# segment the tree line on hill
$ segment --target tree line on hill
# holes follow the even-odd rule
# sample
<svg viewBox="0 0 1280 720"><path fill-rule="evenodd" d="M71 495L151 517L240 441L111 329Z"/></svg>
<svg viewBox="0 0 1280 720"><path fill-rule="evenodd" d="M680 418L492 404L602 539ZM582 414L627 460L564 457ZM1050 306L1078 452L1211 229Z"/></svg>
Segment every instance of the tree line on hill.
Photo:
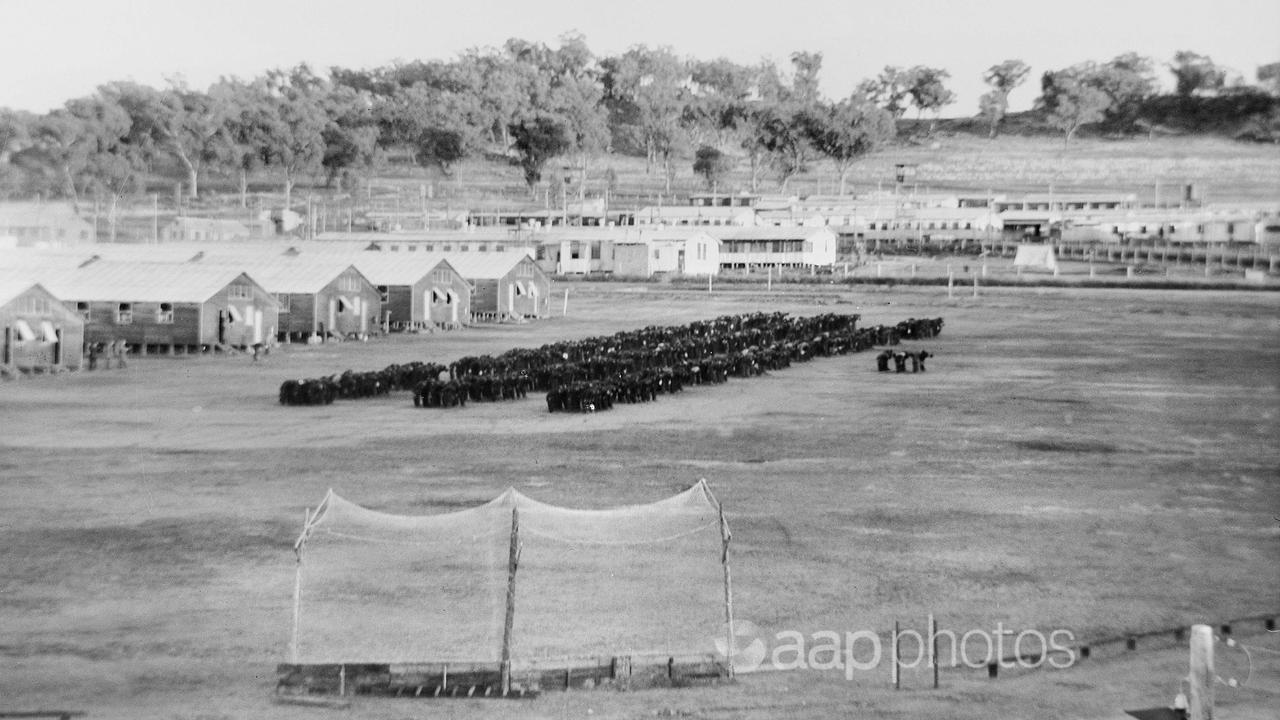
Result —
<svg viewBox="0 0 1280 720"><path fill-rule="evenodd" d="M565 163L564 182L583 198L589 165L606 151L644 157L647 172L659 172L668 192L677 168L687 161L711 189L743 163L754 191L770 173L781 189L820 159L833 165L841 187L855 161L894 140L907 109L931 116L930 134L943 109L956 101L945 68L891 66L858 84L846 97L830 100L818 92L822 53L794 52L787 68L767 60L753 65L679 57L669 48L634 47L617 56L596 57L580 35L568 34L557 47L512 38L499 48L470 50L451 60L421 60L370 69L333 68L320 74L306 65L269 71L253 79L223 78L204 91L175 80L161 90L127 81L111 82L44 115L0 108L0 196L62 196L77 204L89 195L115 205L142 190L149 176L173 174L193 199L206 177L237 178L243 199L251 175L264 171L279 179L286 206L296 183L352 186L390 161L408 161L449 174L458 162L479 156L517 164L531 193L539 187L553 158ZM1173 94L1160 94L1153 60L1130 52L1105 63L1087 62L1043 73L1032 121L1071 140L1085 126L1110 134L1228 131L1243 139L1280 142L1280 62L1257 69L1258 85L1249 85L1200 54L1180 51L1168 66L1176 81ZM991 90L981 97L976 118L993 138L1006 123L1009 94L1027 80L1032 68L1013 58L992 66L982 76ZM548 180L560 184L559 171Z"/></svg>

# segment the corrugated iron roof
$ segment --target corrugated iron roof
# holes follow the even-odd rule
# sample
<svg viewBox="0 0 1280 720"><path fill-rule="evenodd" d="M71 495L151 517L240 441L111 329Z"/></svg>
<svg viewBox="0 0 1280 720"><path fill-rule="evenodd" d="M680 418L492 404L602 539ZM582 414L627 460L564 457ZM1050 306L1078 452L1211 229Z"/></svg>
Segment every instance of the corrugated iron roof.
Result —
<svg viewBox="0 0 1280 720"><path fill-rule="evenodd" d="M354 265L349 257L341 255L314 255L250 257L213 254L188 261L185 265L190 267L237 268L247 273L270 293L308 294L317 293Z"/></svg>
<svg viewBox="0 0 1280 720"><path fill-rule="evenodd" d="M64 300L91 301L175 302L205 302L245 273L243 269L235 266L204 267L179 263L97 260L80 267L36 269L38 281L56 296Z"/></svg>
<svg viewBox="0 0 1280 720"><path fill-rule="evenodd" d="M17 274L12 274L7 270L0 269L0 307L2 307L20 295L26 292L39 283L29 281L24 277Z"/></svg>
<svg viewBox="0 0 1280 720"><path fill-rule="evenodd" d="M529 257L522 253L459 253L447 255L449 262L465 279L497 279L508 275L520 262ZM531 265L536 268L536 264L530 261Z"/></svg>
<svg viewBox="0 0 1280 720"><path fill-rule="evenodd" d="M362 252L349 257L357 269L375 285L409 285L414 284L439 267L443 262L450 270L457 271L448 261L444 253L408 253Z"/></svg>
<svg viewBox="0 0 1280 720"><path fill-rule="evenodd" d="M734 206L677 206L649 206L638 209L631 214L638 218L650 216L663 218L712 217L729 218L755 214L755 208Z"/></svg>
<svg viewBox="0 0 1280 720"><path fill-rule="evenodd" d="M759 240L805 240L820 234L835 234L828 226L801 226L785 227L757 226L736 228L735 227L707 228L708 233L724 242Z"/></svg>

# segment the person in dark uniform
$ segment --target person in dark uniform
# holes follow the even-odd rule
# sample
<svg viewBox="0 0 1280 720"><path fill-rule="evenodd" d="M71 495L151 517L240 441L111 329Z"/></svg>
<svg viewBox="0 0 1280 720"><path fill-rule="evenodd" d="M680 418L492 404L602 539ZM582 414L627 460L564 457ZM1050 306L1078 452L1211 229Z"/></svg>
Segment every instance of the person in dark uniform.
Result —
<svg viewBox="0 0 1280 720"><path fill-rule="evenodd" d="M902 373L906 371L906 364L908 353L904 351L898 351L893 353L893 359L896 373Z"/></svg>
<svg viewBox="0 0 1280 720"><path fill-rule="evenodd" d="M889 369L889 362L893 354L891 351L886 350L876 356L877 368L878 372L887 372Z"/></svg>
<svg viewBox="0 0 1280 720"><path fill-rule="evenodd" d="M925 360L933 355L927 351L922 350L918 354L919 372L926 372L925 364Z"/></svg>

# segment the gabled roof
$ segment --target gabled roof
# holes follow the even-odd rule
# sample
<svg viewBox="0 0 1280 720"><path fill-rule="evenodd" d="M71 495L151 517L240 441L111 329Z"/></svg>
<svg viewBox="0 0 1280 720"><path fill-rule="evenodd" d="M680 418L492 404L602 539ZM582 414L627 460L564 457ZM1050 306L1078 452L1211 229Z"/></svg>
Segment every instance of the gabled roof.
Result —
<svg viewBox="0 0 1280 720"><path fill-rule="evenodd" d="M528 255L521 253L458 253L447 255L450 263L466 280L481 279L497 279L507 276L522 260L528 260L532 267L537 268Z"/></svg>
<svg viewBox="0 0 1280 720"><path fill-rule="evenodd" d="M236 268L246 272L270 293L313 294L320 291L349 269L354 269L351 259L344 255L300 255L296 256L274 255L260 258L221 256L215 255L191 259L183 265L191 267ZM357 273L368 282L368 278L356 269Z"/></svg>
<svg viewBox="0 0 1280 720"><path fill-rule="evenodd" d="M29 281L19 274L0 269L0 308L27 291L34 287L44 288L37 283Z"/></svg>
<svg viewBox="0 0 1280 720"><path fill-rule="evenodd" d="M402 253L380 252L360 252L350 256L351 261L362 274L374 285L412 285L443 265L453 272L458 272L443 253Z"/></svg>
<svg viewBox="0 0 1280 720"><path fill-rule="evenodd" d="M205 302L245 274L244 270L235 266L204 266L176 263L97 260L81 267L39 270L37 278L51 293L65 301L182 302Z"/></svg>
<svg viewBox="0 0 1280 720"><path fill-rule="evenodd" d="M47 311L39 314L50 316L59 317L65 322L78 326L83 324L81 316L77 313L67 308L60 299L39 283L32 283L19 276L9 277L6 271L0 269L0 309L24 295L32 294L48 298L50 302ZM16 308L21 312L26 308Z"/></svg>

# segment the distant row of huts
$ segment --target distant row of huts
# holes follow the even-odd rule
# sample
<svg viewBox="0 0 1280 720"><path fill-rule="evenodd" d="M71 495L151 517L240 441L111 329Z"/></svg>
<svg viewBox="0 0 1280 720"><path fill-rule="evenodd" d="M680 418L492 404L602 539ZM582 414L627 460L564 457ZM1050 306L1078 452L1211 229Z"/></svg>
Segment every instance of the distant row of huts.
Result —
<svg viewBox="0 0 1280 720"><path fill-rule="evenodd" d="M11 370L76 369L87 346L123 341L140 353L175 353L248 346L280 340L305 341L362 336L387 330L455 328L470 322L544 316L549 309L550 279L526 253L454 255L423 253L410 257L333 245L270 243L255 244L183 245L95 245L77 249L0 251L0 326L4 331L3 365Z"/></svg>
<svg viewBox="0 0 1280 720"><path fill-rule="evenodd" d="M623 227L676 229L694 227L717 233L729 228L830 226L844 239L889 242L907 240L936 242L953 240L1009 242L1035 241L1114 242L1121 240L1164 240L1174 243L1280 243L1280 206L1275 202L1252 205L1205 204L1191 185L1177 204L1142 205L1137 194L1121 192L976 193L954 192L919 192L906 188L857 195L815 195L806 197L744 193L694 193L687 203L661 204L611 212L584 204L568 205L564 211L544 210L473 213L467 222L474 227Z"/></svg>
<svg viewBox="0 0 1280 720"><path fill-rule="evenodd" d="M658 274L703 276L736 269L821 268L856 259L857 254L904 247L992 246L999 244L1046 243L1089 246L1134 243L1225 245L1255 244L1267 251L1280 251L1280 207L1206 206L1196 201L1170 207L1142 207L1134 193L1046 193L1021 195L946 193L885 192L856 196L812 196L804 198L750 194L694 194L686 205L657 205L617 215L618 223L575 225L571 216L550 211L477 214L480 224L456 230L318 233L320 241L363 241L389 252L488 252L516 250L531 253L546 272L559 275L600 273L645 278Z"/></svg>
<svg viewBox="0 0 1280 720"><path fill-rule="evenodd" d="M694 193L683 203L648 206L629 210L608 210L602 202L586 201L557 209L460 212L451 215L455 229L477 233L474 249L502 242L503 236L571 229L606 235L620 229L681 231L701 228L727 243L752 241L747 236L770 229L828 227L845 242L952 241L1017 242L1030 241L1099 242L1146 240L1174 243L1239 243L1280 244L1280 200L1253 205L1203 204L1190 187L1180 203L1159 206L1143 205L1135 193L1059 192L1021 194L946 192L918 192L902 188L897 191L847 195L786 196L749 193ZM301 234L310 239L326 234L326 224L278 209L244 221L221 218L176 217L155 226L155 242L219 242L286 232L301 225ZM65 204L16 203L0 206L0 244L58 246L97 241L91 224ZM409 225L432 229L402 232L398 224L376 223L377 233L431 235L443 229L425 221Z"/></svg>

